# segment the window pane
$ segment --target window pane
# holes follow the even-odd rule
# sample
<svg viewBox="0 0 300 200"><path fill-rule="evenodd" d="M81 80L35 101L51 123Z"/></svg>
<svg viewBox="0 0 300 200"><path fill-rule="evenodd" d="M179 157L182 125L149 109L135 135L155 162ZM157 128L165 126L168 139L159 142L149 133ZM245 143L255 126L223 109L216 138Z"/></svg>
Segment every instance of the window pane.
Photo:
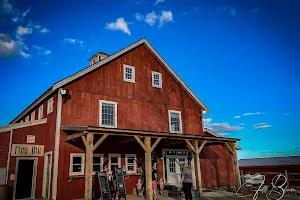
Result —
<svg viewBox="0 0 300 200"><path fill-rule="evenodd" d="M81 164L82 161L82 157L74 156L73 159L73 164Z"/></svg>
<svg viewBox="0 0 300 200"><path fill-rule="evenodd" d="M100 170L100 165L93 165L93 171L96 172L96 171L99 172Z"/></svg>
<svg viewBox="0 0 300 200"><path fill-rule="evenodd" d="M118 165L115 164L111 164L111 169L109 170L113 171L115 169L113 168L118 168Z"/></svg>
<svg viewBox="0 0 300 200"><path fill-rule="evenodd" d="M100 157L93 157L93 163L96 164L100 164Z"/></svg>
<svg viewBox="0 0 300 200"><path fill-rule="evenodd" d="M134 163L134 157L128 157L127 159L127 163Z"/></svg>
<svg viewBox="0 0 300 200"><path fill-rule="evenodd" d="M81 172L81 167L83 166L79 165L73 165L73 172Z"/></svg>
<svg viewBox="0 0 300 200"><path fill-rule="evenodd" d="M113 104L103 103L102 106L102 124L107 125L115 126L113 125L115 125L114 121L115 117L114 118L115 112L115 105Z"/></svg>
<svg viewBox="0 0 300 200"><path fill-rule="evenodd" d="M134 166L127 166L127 171L134 171Z"/></svg>
<svg viewBox="0 0 300 200"><path fill-rule="evenodd" d="M118 157L111 157L111 164L115 164L118 163Z"/></svg>
<svg viewBox="0 0 300 200"><path fill-rule="evenodd" d="M180 126L179 113L171 113L171 123L170 121L171 125L171 130L174 131L180 131Z"/></svg>

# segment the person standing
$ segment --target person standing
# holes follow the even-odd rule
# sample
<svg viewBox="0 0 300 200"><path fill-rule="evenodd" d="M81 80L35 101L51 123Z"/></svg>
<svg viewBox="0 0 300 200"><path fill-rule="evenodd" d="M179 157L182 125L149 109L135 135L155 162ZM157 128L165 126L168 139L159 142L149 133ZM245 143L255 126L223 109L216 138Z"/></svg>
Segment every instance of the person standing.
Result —
<svg viewBox="0 0 300 200"><path fill-rule="evenodd" d="M185 163L183 167L182 175L181 180L180 182L182 187L183 187L183 190L185 194L185 199L188 200L192 200L192 190L191 192L192 186L192 171L189 167L187 163Z"/></svg>
<svg viewBox="0 0 300 200"><path fill-rule="evenodd" d="M157 188L157 169L155 163L152 168L152 182L153 198L155 200L157 200L156 192Z"/></svg>

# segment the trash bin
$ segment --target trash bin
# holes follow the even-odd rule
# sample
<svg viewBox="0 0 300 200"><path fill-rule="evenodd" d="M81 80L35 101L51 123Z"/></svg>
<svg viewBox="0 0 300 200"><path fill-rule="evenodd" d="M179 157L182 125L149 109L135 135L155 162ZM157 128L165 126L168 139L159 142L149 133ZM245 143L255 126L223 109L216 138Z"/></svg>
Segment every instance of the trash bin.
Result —
<svg viewBox="0 0 300 200"><path fill-rule="evenodd" d="M3 200L7 200L7 192L8 188L7 190L8 186L6 185L0 185L0 199Z"/></svg>

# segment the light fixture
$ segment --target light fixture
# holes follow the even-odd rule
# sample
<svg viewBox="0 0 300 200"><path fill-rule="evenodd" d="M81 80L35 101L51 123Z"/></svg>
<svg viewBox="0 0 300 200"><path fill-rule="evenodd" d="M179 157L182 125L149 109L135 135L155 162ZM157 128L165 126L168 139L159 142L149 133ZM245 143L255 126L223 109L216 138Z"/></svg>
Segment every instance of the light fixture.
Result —
<svg viewBox="0 0 300 200"><path fill-rule="evenodd" d="M65 104L68 99L70 99L69 90L69 89L61 89L60 92L62 96L63 100L64 98L64 102Z"/></svg>
<svg viewBox="0 0 300 200"><path fill-rule="evenodd" d="M202 110L202 115L206 114L207 112L207 110Z"/></svg>

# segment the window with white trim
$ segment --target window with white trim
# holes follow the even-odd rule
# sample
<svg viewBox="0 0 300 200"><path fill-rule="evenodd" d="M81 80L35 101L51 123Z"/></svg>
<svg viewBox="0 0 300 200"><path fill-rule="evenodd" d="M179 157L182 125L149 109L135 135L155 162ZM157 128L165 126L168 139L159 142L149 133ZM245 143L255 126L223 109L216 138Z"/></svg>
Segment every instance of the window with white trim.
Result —
<svg viewBox="0 0 300 200"><path fill-rule="evenodd" d="M93 154L93 173L102 171L103 161L103 154Z"/></svg>
<svg viewBox="0 0 300 200"><path fill-rule="evenodd" d="M132 174L136 173L136 167L137 169L136 164L137 166L136 161L136 154L125 154L125 159L126 169L126 173L128 174Z"/></svg>
<svg viewBox="0 0 300 200"><path fill-rule="evenodd" d="M128 82L135 83L135 67L123 64L125 65L123 65L124 67L124 81Z"/></svg>
<svg viewBox="0 0 300 200"><path fill-rule="evenodd" d="M152 86L158 88L162 88L162 77L161 73L152 71Z"/></svg>
<svg viewBox="0 0 300 200"><path fill-rule="evenodd" d="M25 121L26 122L30 121L29 120L29 116L30 115L26 116Z"/></svg>
<svg viewBox="0 0 300 200"><path fill-rule="evenodd" d="M116 128L117 126L117 102L108 101L100 100L100 116L99 123L100 121L100 126L107 127L111 127Z"/></svg>
<svg viewBox="0 0 300 200"><path fill-rule="evenodd" d="M108 155L109 157L109 170L111 173L114 169L115 168L120 168L121 166L121 154L110 154Z"/></svg>
<svg viewBox="0 0 300 200"><path fill-rule="evenodd" d="M47 115L53 111L53 97L49 99L47 105Z"/></svg>
<svg viewBox="0 0 300 200"><path fill-rule="evenodd" d="M84 153L71 153L70 156L70 165L69 174L70 176L75 175L84 175L84 171L85 155Z"/></svg>
<svg viewBox="0 0 300 200"><path fill-rule="evenodd" d="M179 111L170 110L168 111L169 113L169 122L170 132L173 133L182 133L182 125L181 112Z"/></svg>
<svg viewBox="0 0 300 200"><path fill-rule="evenodd" d="M38 113L38 119L42 119L43 117L43 106L42 104L39 108Z"/></svg>
<svg viewBox="0 0 300 200"><path fill-rule="evenodd" d="M31 118L30 121L34 121L35 119L35 112L34 110L31 114Z"/></svg>

